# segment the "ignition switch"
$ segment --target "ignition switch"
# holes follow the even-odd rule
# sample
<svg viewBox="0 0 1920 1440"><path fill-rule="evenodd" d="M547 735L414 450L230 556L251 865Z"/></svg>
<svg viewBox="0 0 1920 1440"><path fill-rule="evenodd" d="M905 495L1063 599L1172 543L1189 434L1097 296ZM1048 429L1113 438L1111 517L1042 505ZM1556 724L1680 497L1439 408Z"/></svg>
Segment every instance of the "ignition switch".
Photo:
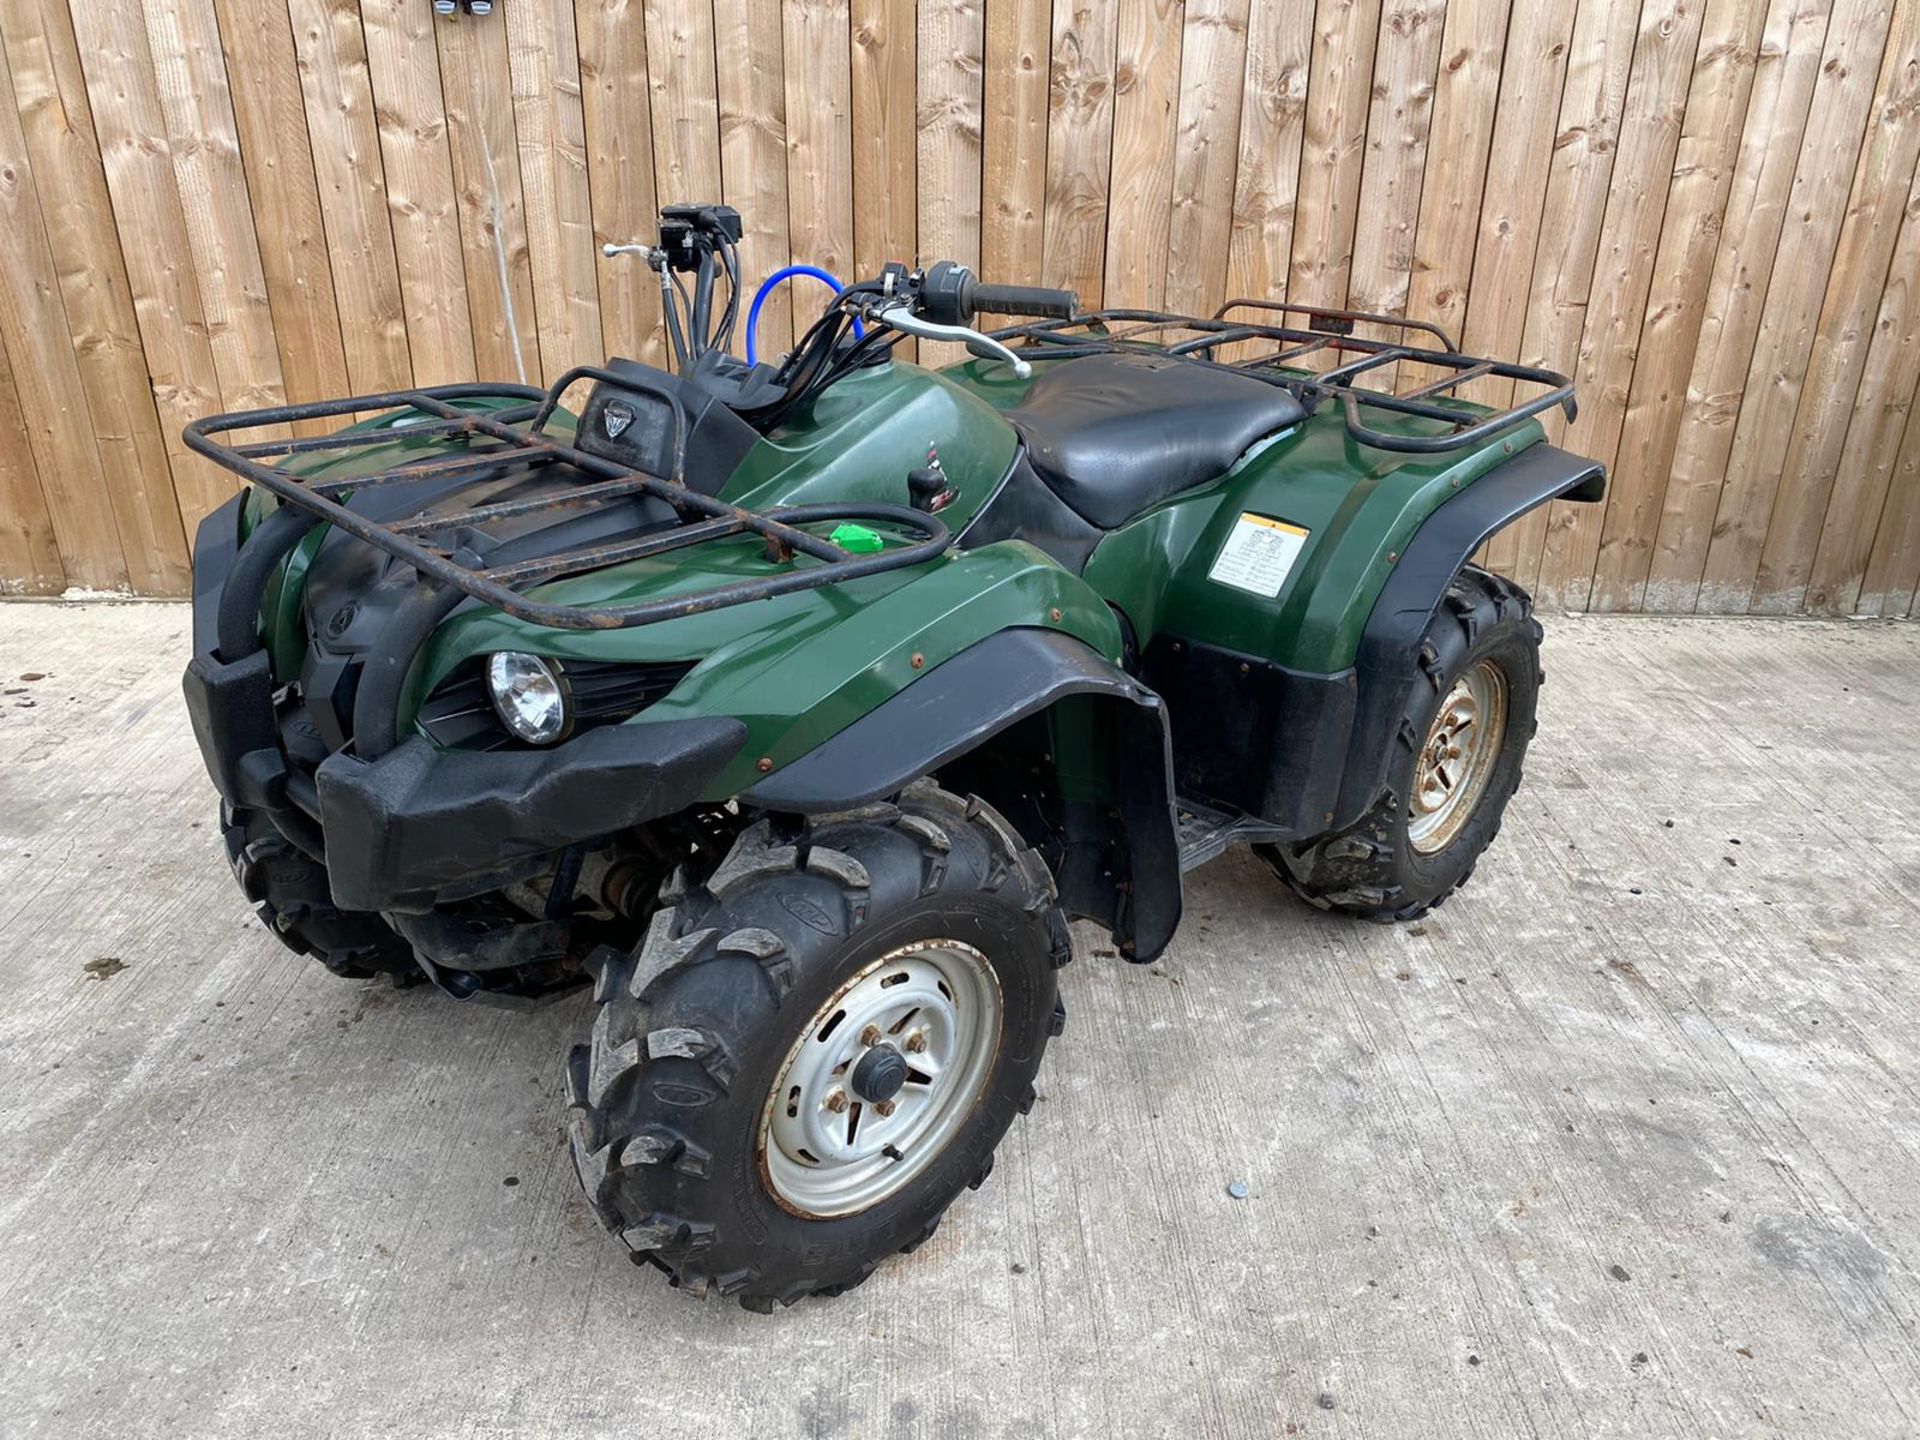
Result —
<svg viewBox="0 0 1920 1440"><path fill-rule="evenodd" d="M912 507L926 513L938 513L956 498L956 493L950 486L935 446L929 444L927 465L910 470L906 478Z"/></svg>

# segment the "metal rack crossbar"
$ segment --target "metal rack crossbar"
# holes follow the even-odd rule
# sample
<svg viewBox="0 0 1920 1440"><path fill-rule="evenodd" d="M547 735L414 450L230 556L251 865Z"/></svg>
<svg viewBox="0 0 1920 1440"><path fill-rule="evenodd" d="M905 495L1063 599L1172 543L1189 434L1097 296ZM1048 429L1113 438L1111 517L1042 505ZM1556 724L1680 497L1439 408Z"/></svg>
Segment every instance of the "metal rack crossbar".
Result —
<svg viewBox="0 0 1920 1440"><path fill-rule="evenodd" d="M565 374L547 391L516 385L463 384L405 390L211 416L188 425L184 436L190 448L283 501L413 567L417 574L534 624L563 629L630 628L917 565L949 549L953 536L938 518L899 504L836 503L754 509L730 504L684 484L687 417L677 392L634 375L585 365ZM781 573L724 583L696 591L622 605L577 605L530 598L523 589L577 574L743 534L761 538L769 562L791 566ZM663 479L580 449L546 430L567 388L585 379L653 393L666 402L674 418L673 474ZM583 510L635 497L656 499L672 509L677 522L633 535L492 566L481 556L488 523L551 511ZM382 523L347 507L344 498L367 489L450 478L472 480L554 465L570 467L581 482L555 493ZM356 451L388 446L403 436L466 444L466 452L410 461L330 480L309 480L267 461L322 453L350 463ZM424 418L401 426L233 444L219 437L351 415L408 410ZM873 553L853 553L804 527L842 521L875 522L907 532L911 540ZM488 413L461 405L520 401ZM801 555L818 564L794 564Z"/></svg>
<svg viewBox="0 0 1920 1440"><path fill-rule="evenodd" d="M992 332L1001 342L1018 342L1031 359L1051 360L1132 350L1167 355L1251 375L1292 390L1311 414L1329 400L1339 403L1348 432L1361 444L1387 451L1428 454L1471 448L1557 406L1572 420L1577 413L1572 381L1555 370L1464 355L1444 329L1428 322L1366 312L1237 298L1207 317L1137 309L1106 309L1063 320L1028 321ZM1470 405L1458 393L1464 386L1483 379L1513 381L1514 399L1503 409ZM1401 391L1362 386L1365 376L1392 382L1401 367L1429 367L1445 373ZM1433 433L1399 433L1368 420L1368 410L1439 423L1448 428ZM1219 359L1227 346L1265 346L1249 358ZM1362 326L1385 330L1387 339L1359 333ZM1278 318L1272 321L1234 313L1247 310Z"/></svg>

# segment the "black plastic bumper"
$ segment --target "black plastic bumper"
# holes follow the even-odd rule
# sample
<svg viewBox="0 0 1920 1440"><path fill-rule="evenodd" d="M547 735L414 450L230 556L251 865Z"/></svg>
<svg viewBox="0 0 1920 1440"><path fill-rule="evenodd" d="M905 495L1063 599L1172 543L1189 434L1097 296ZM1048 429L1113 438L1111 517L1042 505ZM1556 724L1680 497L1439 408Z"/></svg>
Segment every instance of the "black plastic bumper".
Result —
<svg viewBox="0 0 1920 1440"><path fill-rule="evenodd" d="M596 839L685 808L744 745L746 727L730 717L607 726L545 750L441 751L416 734L371 761L340 750L311 773L289 762L278 732L273 698L277 684L263 648L229 660L220 653L214 624L227 578L236 568L238 510L236 501L207 519L195 540L194 651L182 681L187 708L209 776L229 804L265 811L292 843L326 861L334 901L344 909L423 913L441 899L498 888L553 850Z"/></svg>
<svg viewBox="0 0 1920 1440"><path fill-rule="evenodd" d="M568 845L601 837L685 808L746 741L746 728L736 719L717 717L654 724L640 723L600 728L548 751L440 752L421 736L411 737L374 762L337 752L321 765L316 774L331 889L336 903L353 910L425 911L442 892L487 889L486 879L516 875L526 861Z"/></svg>

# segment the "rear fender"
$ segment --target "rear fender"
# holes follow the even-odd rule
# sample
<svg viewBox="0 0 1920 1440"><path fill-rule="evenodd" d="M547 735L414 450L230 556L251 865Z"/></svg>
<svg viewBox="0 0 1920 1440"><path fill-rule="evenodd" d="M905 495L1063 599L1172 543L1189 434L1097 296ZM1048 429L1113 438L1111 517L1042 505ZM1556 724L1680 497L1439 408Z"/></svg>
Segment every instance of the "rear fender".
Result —
<svg viewBox="0 0 1920 1440"><path fill-rule="evenodd" d="M745 792L742 800L768 810L805 815L830 812L884 798L920 776L936 774L950 787L979 795L1004 813L1051 862L1068 912L1106 924L1129 959L1151 960L1164 949L1180 919L1180 882L1166 713L1160 698L1080 640L1055 631L1021 628L998 632L968 647L813 750Z"/></svg>
<svg viewBox="0 0 1920 1440"><path fill-rule="evenodd" d="M1424 681L1418 662L1419 646L1454 577L1484 542L1531 510L1557 499L1594 504L1605 496L1606 473L1603 464L1543 443L1529 447L1436 509L1405 548L1370 613L1356 656L1353 731L1334 815L1334 829L1353 823L1374 803L1383 788L1394 723L1404 714L1412 687Z"/></svg>

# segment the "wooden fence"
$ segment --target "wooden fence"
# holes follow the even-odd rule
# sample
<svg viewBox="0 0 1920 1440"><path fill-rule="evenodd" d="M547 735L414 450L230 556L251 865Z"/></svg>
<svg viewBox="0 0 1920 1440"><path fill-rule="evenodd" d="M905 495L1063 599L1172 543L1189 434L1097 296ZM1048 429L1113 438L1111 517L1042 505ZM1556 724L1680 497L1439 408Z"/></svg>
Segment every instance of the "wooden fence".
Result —
<svg viewBox="0 0 1920 1440"><path fill-rule="evenodd" d="M178 442L184 421L213 410L468 378L538 378L610 352L657 356L656 305L632 262L603 260L599 242L647 236L657 200L722 197L746 215L748 269L757 276L790 259L865 275L890 258L959 258L995 280L1073 285L1087 301L1205 311L1235 294L1352 305L1439 320L1475 350L1575 372L1584 408L1563 442L1611 463L1606 507L1554 505L1495 539L1491 558L1557 606L1611 610L1909 613L1920 566L1920 0L984 0L499 0L490 16L439 18L420 0L0 0L0 587L184 592L191 527L229 488ZM784 300L765 322L765 347L781 348L794 320Z"/></svg>

